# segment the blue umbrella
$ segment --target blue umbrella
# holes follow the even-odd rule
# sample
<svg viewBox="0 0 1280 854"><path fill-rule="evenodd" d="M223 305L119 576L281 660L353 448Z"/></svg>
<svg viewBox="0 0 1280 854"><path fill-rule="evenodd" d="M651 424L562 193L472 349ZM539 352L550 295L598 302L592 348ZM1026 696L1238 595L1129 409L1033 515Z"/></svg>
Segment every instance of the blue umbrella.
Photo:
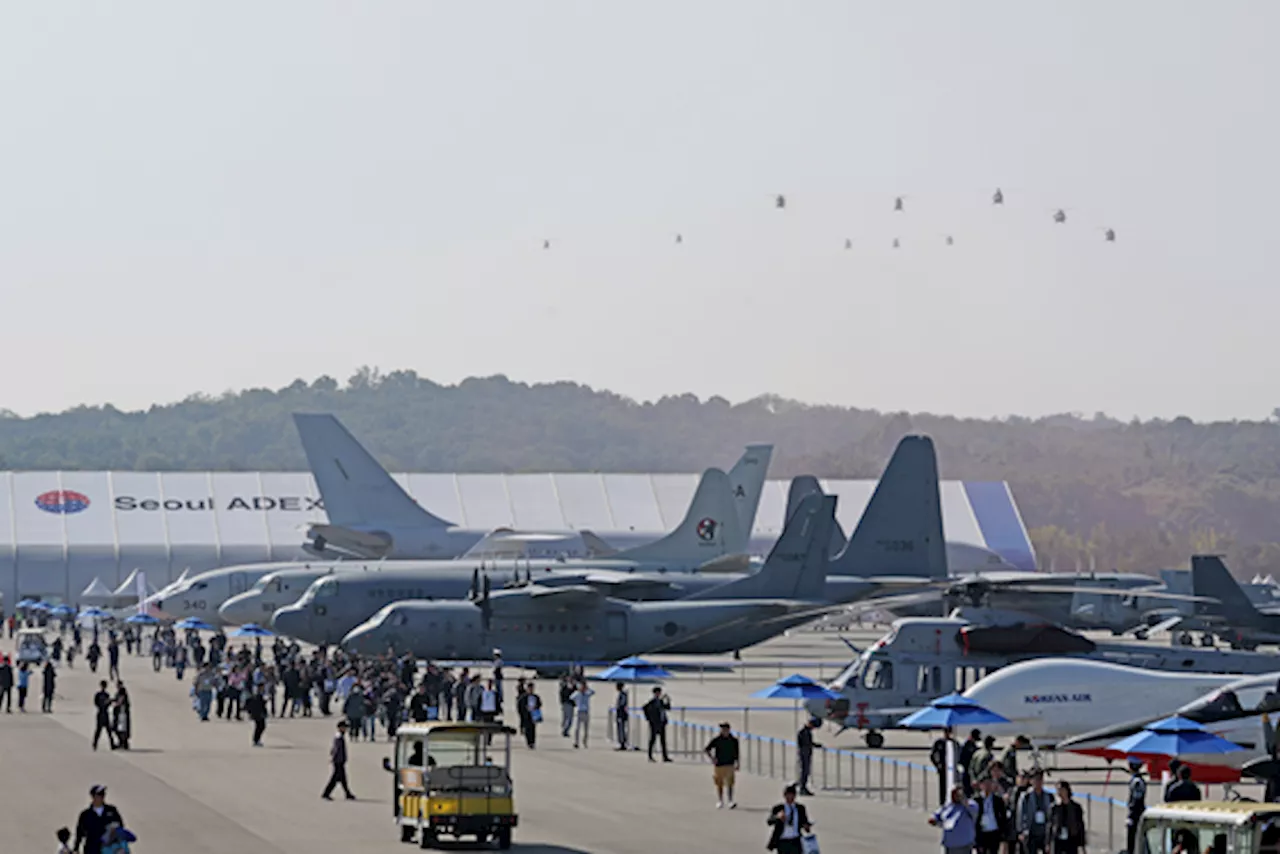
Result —
<svg viewBox="0 0 1280 854"><path fill-rule="evenodd" d="M28 607L32 610L47 610L51 607L47 603L40 601L36 601Z"/></svg>
<svg viewBox="0 0 1280 854"><path fill-rule="evenodd" d="M174 628L183 630L214 631L215 627L195 617L189 617L175 623Z"/></svg>
<svg viewBox="0 0 1280 854"><path fill-rule="evenodd" d="M1221 754L1240 751L1244 748L1205 729L1197 722L1176 715L1147 725L1143 730L1109 745L1109 749L1131 755L1163 756L1170 757L1192 754Z"/></svg>
<svg viewBox="0 0 1280 854"><path fill-rule="evenodd" d="M750 695L756 698L776 699L780 698L800 700L809 699L838 699L841 695L831 690L809 678L799 674L793 675L777 681L772 685Z"/></svg>
<svg viewBox="0 0 1280 854"><path fill-rule="evenodd" d="M130 624L153 625L160 623L158 619L150 614L142 613L137 613L127 618L125 622Z"/></svg>
<svg viewBox="0 0 1280 854"><path fill-rule="evenodd" d="M979 705L970 699L959 694L951 694L934 700L930 705L900 720L897 726L912 729L939 729L947 727L1003 723L1010 723L1008 719Z"/></svg>
<svg viewBox="0 0 1280 854"><path fill-rule="evenodd" d="M80 617L101 618L109 617L110 613L98 607L90 607L80 610Z"/></svg>
<svg viewBox="0 0 1280 854"><path fill-rule="evenodd" d="M71 606L64 603L57 605L50 609L50 614L65 615L74 613L75 609Z"/></svg>
<svg viewBox="0 0 1280 854"><path fill-rule="evenodd" d="M626 681L633 682L651 680L658 680L671 678L671 673L662 667L637 657L628 657L607 668L594 678L603 681Z"/></svg>
<svg viewBox="0 0 1280 854"><path fill-rule="evenodd" d="M250 623L238 627L228 634L233 637L269 637L274 635L274 633L256 624Z"/></svg>
<svg viewBox="0 0 1280 854"><path fill-rule="evenodd" d="M37 600L29 598L25 598L16 603L15 608L30 608L37 604Z"/></svg>

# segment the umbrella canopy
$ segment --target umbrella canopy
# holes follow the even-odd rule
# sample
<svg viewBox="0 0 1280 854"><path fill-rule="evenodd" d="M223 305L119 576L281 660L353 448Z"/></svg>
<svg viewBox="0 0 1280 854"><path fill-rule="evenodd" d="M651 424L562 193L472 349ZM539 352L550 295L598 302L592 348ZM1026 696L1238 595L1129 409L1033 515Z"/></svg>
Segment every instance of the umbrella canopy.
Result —
<svg viewBox="0 0 1280 854"><path fill-rule="evenodd" d="M74 613L75 609L71 606L64 603L55 606L50 609L50 613L53 614L64 615Z"/></svg>
<svg viewBox="0 0 1280 854"><path fill-rule="evenodd" d="M80 617L101 618L109 617L110 613L103 609L96 607L83 608L80 612Z"/></svg>
<svg viewBox="0 0 1280 854"><path fill-rule="evenodd" d="M17 602L15 607L20 608L29 608L37 604L37 600L29 598L25 598Z"/></svg>
<svg viewBox="0 0 1280 854"><path fill-rule="evenodd" d="M125 622L131 624L154 625L160 621L155 617L145 613L137 613L127 618Z"/></svg>
<svg viewBox="0 0 1280 854"><path fill-rule="evenodd" d="M187 630L208 631L214 631L215 627L197 618L189 617L175 623L174 627L177 629Z"/></svg>
<svg viewBox="0 0 1280 854"><path fill-rule="evenodd" d="M840 695L809 678L799 674L794 674L776 682L772 685L750 695L755 698L778 699L838 699Z"/></svg>
<svg viewBox="0 0 1280 854"><path fill-rule="evenodd" d="M1194 754L1221 754L1245 750L1241 746L1206 730L1197 722L1178 716L1174 716L1147 725L1143 730L1109 745L1109 749L1135 756L1156 756L1173 757Z"/></svg>
<svg viewBox="0 0 1280 854"><path fill-rule="evenodd" d="M620 661L598 674L595 679L603 681L638 681L666 679L671 677L671 673L662 667L637 657L629 657Z"/></svg>
<svg viewBox="0 0 1280 854"><path fill-rule="evenodd" d="M934 700L929 706L909 715L898 723L899 727L915 729L939 729L947 727L1002 723L1009 723L1008 719L981 706L968 698L958 694L951 694Z"/></svg>
<svg viewBox="0 0 1280 854"><path fill-rule="evenodd" d="M229 634L233 637L272 637L274 633L256 624L250 623L238 627Z"/></svg>

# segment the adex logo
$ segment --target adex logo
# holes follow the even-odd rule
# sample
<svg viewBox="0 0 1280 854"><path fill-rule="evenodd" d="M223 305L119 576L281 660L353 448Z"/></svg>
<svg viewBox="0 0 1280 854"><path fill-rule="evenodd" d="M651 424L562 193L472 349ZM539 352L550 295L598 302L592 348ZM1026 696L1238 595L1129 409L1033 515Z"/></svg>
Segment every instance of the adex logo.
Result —
<svg viewBox="0 0 1280 854"><path fill-rule="evenodd" d="M702 541L709 542L714 540L718 526L717 522L710 518L704 518L697 523L696 530L697 535Z"/></svg>
<svg viewBox="0 0 1280 854"><path fill-rule="evenodd" d="M86 495L72 490L51 490L38 495L35 499L35 505L43 511L56 514L72 514L81 512L89 507L91 501Z"/></svg>
<svg viewBox="0 0 1280 854"><path fill-rule="evenodd" d="M1048 694L1024 695L1024 703L1029 704L1058 703L1092 703L1091 694L1087 693L1075 693L1073 694Z"/></svg>

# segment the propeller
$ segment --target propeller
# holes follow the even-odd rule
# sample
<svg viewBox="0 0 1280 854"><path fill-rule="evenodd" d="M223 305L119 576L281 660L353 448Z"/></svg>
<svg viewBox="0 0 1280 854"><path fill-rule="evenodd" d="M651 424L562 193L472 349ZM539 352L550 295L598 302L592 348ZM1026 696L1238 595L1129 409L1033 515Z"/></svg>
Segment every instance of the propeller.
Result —
<svg viewBox="0 0 1280 854"><path fill-rule="evenodd" d="M479 581L479 568L473 570L473 577L468 595L468 599L474 602L478 599L479 595L480 582Z"/></svg>
<svg viewBox="0 0 1280 854"><path fill-rule="evenodd" d="M483 579L480 604L482 619L485 632L491 631L492 608L490 600L491 584L489 576L485 575Z"/></svg>

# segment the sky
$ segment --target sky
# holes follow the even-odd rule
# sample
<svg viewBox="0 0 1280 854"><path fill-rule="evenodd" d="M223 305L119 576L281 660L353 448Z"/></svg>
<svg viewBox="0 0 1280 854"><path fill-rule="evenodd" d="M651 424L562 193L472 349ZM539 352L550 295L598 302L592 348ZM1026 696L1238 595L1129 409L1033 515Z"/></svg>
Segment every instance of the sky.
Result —
<svg viewBox="0 0 1280 854"><path fill-rule="evenodd" d="M1258 2L757 2L753 0L494 3L138 0L125 4L3 3L0 17L0 406L24 414L109 402L124 409L328 374L343 380L361 365L414 370L441 383L496 373L531 382L569 379L645 399L688 392L744 400L767 392L817 403L978 416L1104 411L1118 417L1265 418L1280 402L1276 357L1280 121L1276 116L1280 3Z"/></svg>

